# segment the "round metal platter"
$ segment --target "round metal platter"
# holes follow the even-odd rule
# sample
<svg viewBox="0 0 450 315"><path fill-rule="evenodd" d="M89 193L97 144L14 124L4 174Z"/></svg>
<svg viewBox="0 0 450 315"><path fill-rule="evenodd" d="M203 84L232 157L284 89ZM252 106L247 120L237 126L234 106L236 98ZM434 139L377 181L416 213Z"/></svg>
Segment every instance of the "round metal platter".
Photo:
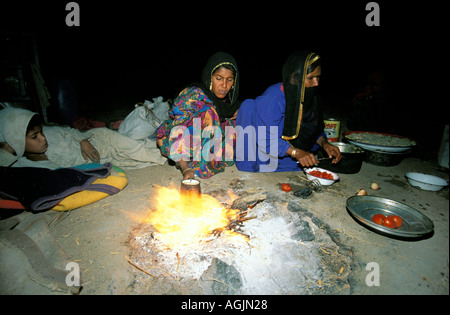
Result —
<svg viewBox="0 0 450 315"><path fill-rule="evenodd" d="M362 148L369 151L379 152L393 154L399 154L408 153L412 149L414 145L406 146L394 146L378 145L372 144L358 140L350 139L348 136L352 134L372 134L388 136L390 137L404 139L412 141L411 139L401 136L389 134L373 132L355 131L351 131L343 134L345 139L352 144Z"/></svg>
<svg viewBox="0 0 450 315"><path fill-rule="evenodd" d="M377 145L372 145L359 142L353 140L347 139L351 144L358 146L366 150L376 152L391 154L404 154L409 153L412 147L392 147Z"/></svg>
<svg viewBox="0 0 450 315"><path fill-rule="evenodd" d="M410 238L416 238L432 232L434 228L433 222L427 217L420 212L409 206L393 200L374 196L353 196L347 199L347 208L353 217L364 225L381 232L395 236ZM392 215L400 216L403 220L402 226L394 229L383 226L372 221L372 218L375 214Z"/></svg>

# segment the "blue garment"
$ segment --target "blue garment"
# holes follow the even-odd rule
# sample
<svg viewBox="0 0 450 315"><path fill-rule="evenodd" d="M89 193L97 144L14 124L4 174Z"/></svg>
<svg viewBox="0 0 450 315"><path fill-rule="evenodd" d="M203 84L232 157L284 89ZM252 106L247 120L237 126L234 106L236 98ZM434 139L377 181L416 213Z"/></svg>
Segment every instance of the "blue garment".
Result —
<svg viewBox="0 0 450 315"><path fill-rule="evenodd" d="M295 159L291 158L286 152L291 145L285 140L281 139L285 117L285 97L280 83L271 86L260 96L255 99L248 99L243 102L239 110L236 121L236 157L235 164L240 171L257 172L265 172L298 171L303 170ZM318 150L319 146L315 143L309 151L314 152ZM324 132L318 138L322 136L327 138Z"/></svg>

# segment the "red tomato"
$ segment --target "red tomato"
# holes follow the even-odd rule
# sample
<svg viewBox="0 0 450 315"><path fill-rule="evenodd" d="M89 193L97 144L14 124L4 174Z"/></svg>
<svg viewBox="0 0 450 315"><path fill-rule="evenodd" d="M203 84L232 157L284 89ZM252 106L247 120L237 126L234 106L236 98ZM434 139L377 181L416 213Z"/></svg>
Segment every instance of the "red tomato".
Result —
<svg viewBox="0 0 450 315"><path fill-rule="evenodd" d="M281 189L286 192L288 192L292 190L291 186L289 184L283 183L281 185Z"/></svg>
<svg viewBox="0 0 450 315"><path fill-rule="evenodd" d="M309 175L315 176L320 178L333 180L334 179L333 175L327 172L322 172L318 170L314 170L308 173L311 174Z"/></svg>
<svg viewBox="0 0 450 315"><path fill-rule="evenodd" d="M396 226L396 228L397 228L401 227L403 223L403 219L400 217L396 215L390 215L392 216L388 216L388 218L391 218L394 222Z"/></svg>
<svg viewBox="0 0 450 315"><path fill-rule="evenodd" d="M387 227L390 228L396 228L396 225L393 219L389 217L386 217L383 222L382 225Z"/></svg>
<svg viewBox="0 0 450 315"><path fill-rule="evenodd" d="M386 216L381 214L376 214L372 217L372 221L378 224L382 225Z"/></svg>

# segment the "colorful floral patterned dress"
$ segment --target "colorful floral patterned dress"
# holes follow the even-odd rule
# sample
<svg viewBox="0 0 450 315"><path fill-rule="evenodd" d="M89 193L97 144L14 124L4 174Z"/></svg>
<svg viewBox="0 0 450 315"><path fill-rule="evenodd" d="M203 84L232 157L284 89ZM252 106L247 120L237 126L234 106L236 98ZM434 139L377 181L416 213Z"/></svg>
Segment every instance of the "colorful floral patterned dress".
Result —
<svg viewBox="0 0 450 315"><path fill-rule="evenodd" d="M225 167L234 165L234 152L235 138L234 134L235 120L225 119L225 122L221 122L212 102L200 88L193 86L183 90L175 100L172 109L169 114L169 119L163 122L156 132L157 139L162 141L162 145L160 146L161 154L171 159L176 162L183 160L188 161L189 167L193 169L198 177L203 178L208 178L216 174L224 171Z"/></svg>

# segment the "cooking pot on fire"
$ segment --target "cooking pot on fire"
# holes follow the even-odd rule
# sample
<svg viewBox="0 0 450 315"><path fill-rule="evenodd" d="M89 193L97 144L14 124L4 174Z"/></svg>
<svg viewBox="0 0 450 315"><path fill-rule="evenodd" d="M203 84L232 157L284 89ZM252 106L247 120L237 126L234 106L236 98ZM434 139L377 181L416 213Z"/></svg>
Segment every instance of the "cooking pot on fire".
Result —
<svg viewBox="0 0 450 315"><path fill-rule="evenodd" d="M180 195L184 203L188 203L194 200L201 198L201 192L200 181L196 179L185 179L187 180L182 180L180 190Z"/></svg>

